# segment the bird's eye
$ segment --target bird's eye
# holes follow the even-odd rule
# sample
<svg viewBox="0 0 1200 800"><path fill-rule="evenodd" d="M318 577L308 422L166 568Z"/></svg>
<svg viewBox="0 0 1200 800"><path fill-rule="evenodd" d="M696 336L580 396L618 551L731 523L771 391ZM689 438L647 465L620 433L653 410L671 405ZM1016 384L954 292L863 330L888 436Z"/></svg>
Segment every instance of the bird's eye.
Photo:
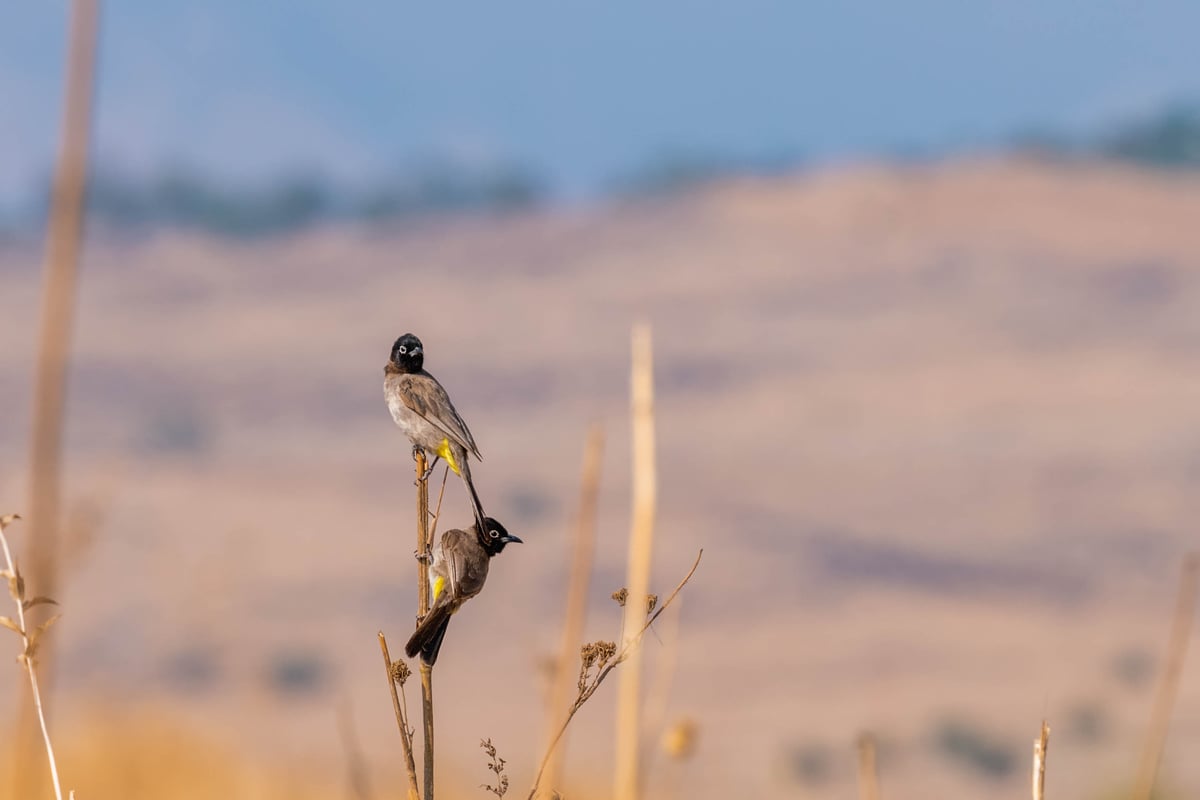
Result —
<svg viewBox="0 0 1200 800"><path fill-rule="evenodd" d="M402 345L398 348L398 352L403 355L407 353L407 347Z"/></svg>
<svg viewBox="0 0 1200 800"><path fill-rule="evenodd" d="M498 531L494 529L490 530L490 536L494 539L499 538L500 535Z"/></svg>

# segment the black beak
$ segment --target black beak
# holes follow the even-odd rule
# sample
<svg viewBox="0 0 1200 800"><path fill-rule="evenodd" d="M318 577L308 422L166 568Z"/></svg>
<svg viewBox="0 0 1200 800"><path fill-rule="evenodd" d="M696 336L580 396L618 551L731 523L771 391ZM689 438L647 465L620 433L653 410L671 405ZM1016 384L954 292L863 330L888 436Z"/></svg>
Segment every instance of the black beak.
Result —
<svg viewBox="0 0 1200 800"><path fill-rule="evenodd" d="M510 534L502 537L501 541L505 543L523 543L523 540L513 535Z"/></svg>

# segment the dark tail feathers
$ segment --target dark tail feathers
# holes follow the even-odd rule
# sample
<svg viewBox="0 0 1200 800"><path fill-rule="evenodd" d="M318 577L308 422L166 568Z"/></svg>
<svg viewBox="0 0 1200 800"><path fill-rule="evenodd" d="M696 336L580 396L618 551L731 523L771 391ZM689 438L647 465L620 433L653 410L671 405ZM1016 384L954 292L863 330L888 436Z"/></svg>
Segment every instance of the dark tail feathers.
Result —
<svg viewBox="0 0 1200 800"><path fill-rule="evenodd" d="M420 653L422 662L431 666L435 663L451 617L452 611L449 605L442 605L431 610L415 631L408 641L405 648L407 656L411 658Z"/></svg>
<svg viewBox="0 0 1200 800"><path fill-rule="evenodd" d="M469 493L476 521L479 530L482 535L486 535L487 531L487 526L484 520L485 516L479 497L474 486L469 467L467 463L467 458L465 453L461 460L460 465L461 475Z"/></svg>

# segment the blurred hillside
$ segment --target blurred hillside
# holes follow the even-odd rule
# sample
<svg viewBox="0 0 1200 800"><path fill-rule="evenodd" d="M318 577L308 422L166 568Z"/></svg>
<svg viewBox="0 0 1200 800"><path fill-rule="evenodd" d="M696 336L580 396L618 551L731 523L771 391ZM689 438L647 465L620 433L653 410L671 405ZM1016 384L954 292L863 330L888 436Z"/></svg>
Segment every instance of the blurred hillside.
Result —
<svg viewBox="0 0 1200 800"><path fill-rule="evenodd" d="M490 736L509 760L515 787L527 785L541 737L541 665L556 641L562 573L585 426L600 418L608 433L591 638L615 636L617 619L607 595L621 583L628 515L627 375L629 323L645 318L655 325L661 497L655 585L668 590L702 545L707 556L682 605L682 645L671 710L699 721L700 753L685 770L664 769L652 785L685 796L840 797L852 792L854 735L877 730L887 796L1006 798L1027 789L1027 749L1044 715L1054 726L1048 797L1098 798L1133 772L1182 553L1196 544L1200 435L1200 176L1089 162L987 159L732 179L585 208L451 219L426 215L402 227L323 226L294 236L232 241L172 230L137 237L95 232L86 253L68 426L69 488L80 521L61 627L60 699L76 709L97 701L165 710L259 759L341 774L336 708L347 697L373 765L395 757L395 730L379 670L375 630L399 640L411 621L412 482L409 449L389 420L381 396L382 366L394 336L411 329L425 340L428 367L447 385L484 451L476 476L489 510L528 542L497 562L484 602L457 616L440 665L439 740L444 771L480 768L477 739ZM0 356L0 479L7 508L20 505L39 285L37 249L19 241L0 248ZM1188 670L1164 764L1164 780L1188 796L1200 791L1200 685ZM612 736L605 689L577 720L570 759L577 784L606 774ZM505 681L502 694L479 691L479 652ZM448 486L446 521L465 523L463 492Z"/></svg>
<svg viewBox="0 0 1200 800"><path fill-rule="evenodd" d="M92 227L109 234L143 236L167 230L234 238L267 238L342 224L390 228L436 218L502 215L531 210L561 200L563 191L534 166L496 158L472 159L429 157L377 172L368 179L335 178L314 167L297 167L269 179L230 181L177 163L150 170L130 171L102 162L89 187L88 204ZM1124 164L1185 172L1200 168L1200 102L1177 100L1149 114L1114 121L1086 134L1042 132L1022 134L994 149L1051 162L1084 162L1099 167ZM733 156L705 150L665 149L612 176L598 196L623 201L681 194L709 184L749 177L783 178L797 173L805 164L799 153L781 149L755 157ZM43 230L47 195L40 182L24 201L0 207L0 235L35 238ZM897 159L926 161L946 156L947 148L932 152L900 148L892 154Z"/></svg>

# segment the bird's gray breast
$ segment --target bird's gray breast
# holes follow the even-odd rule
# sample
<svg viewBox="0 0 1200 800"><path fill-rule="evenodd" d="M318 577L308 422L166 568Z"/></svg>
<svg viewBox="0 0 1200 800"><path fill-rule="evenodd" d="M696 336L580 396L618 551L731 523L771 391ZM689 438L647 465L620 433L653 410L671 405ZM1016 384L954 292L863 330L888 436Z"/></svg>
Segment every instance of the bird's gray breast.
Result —
<svg viewBox="0 0 1200 800"><path fill-rule="evenodd" d="M408 437L413 443L432 451L436 450L441 438L435 428L426 420L406 405L403 400L401 394L402 389L395 382L385 381L384 387L385 397L389 411L395 423Z"/></svg>

